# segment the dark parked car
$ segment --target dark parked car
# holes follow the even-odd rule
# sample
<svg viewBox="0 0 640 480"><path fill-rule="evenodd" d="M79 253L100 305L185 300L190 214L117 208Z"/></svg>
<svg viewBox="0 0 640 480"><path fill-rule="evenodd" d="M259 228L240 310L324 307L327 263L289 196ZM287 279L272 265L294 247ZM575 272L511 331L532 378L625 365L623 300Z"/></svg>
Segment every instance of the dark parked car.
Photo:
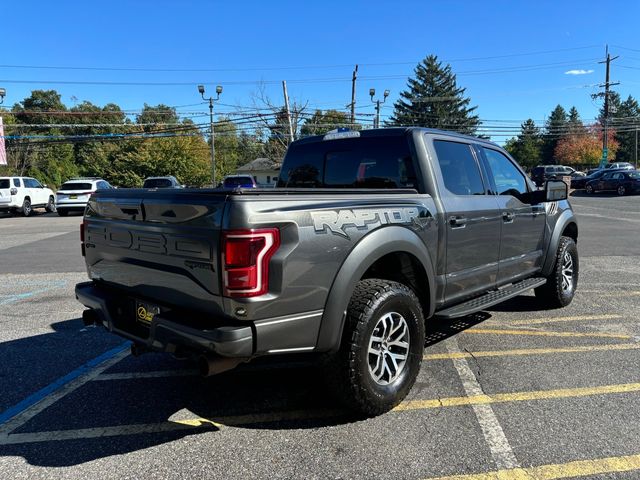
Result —
<svg viewBox="0 0 640 480"><path fill-rule="evenodd" d="M184 186L178 182L178 180L173 176L165 176L161 177L149 177L145 179L143 184L143 188L184 188Z"/></svg>
<svg viewBox="0 0 640 480"><path fill-rule="evenodd" d="M591 180L585 185L586 192L590 194L599 191L616 191L620 195L624 195L630 193L635 193L640 192L640 171L634 171L625 170L623 171L608 171L598 179Z"/></svg>
<svg viewBox="0 0 640 480"><path fill-rule="evenodd" d="M533 168L531 172L531 178L538 187L542 186L546 180L554 179L558 179L563 176L579 177L584 175L583 173L577 171L571 167L560 165L541 165Z"/></svg>
<svg viewBox="0 0 640 480"><path fill-rule="evenodd" d="M596 169L588 175L584 177L578 177L572 178L571 183L571 188L577 190L581 189L585 189L586 185L589 181L595 180L599 180L604 174L613 172L612 170L604 169ZM621 170L615 170L617 172Z"/></svg>
<svg viewBox="0 0 640 480"><path fill-rule="evenodd" d="M224 188L256 188L257 186L255 181L253 177L249 175L230 175L224 178L223 185Z"/></svg>

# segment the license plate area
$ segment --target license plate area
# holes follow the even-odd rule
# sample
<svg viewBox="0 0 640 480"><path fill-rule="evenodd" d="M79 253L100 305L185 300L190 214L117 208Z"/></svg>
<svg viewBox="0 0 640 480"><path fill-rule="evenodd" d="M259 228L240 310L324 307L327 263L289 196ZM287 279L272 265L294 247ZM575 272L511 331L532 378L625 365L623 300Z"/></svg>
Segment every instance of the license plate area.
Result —
<svg viewBox="0 0 640 480"><path fill-rule="evenodd" d="M154 304L147 302L136 300L135 303L135 317L138 322L144 325L149 326L151 322L155 316L161 313L160 307Z"/></svg>
<svg viewBox="0 0 640 480"><path fill-rule="evenodd" d="M69 195L69 199L77 199L78 197L78 195Z"/></svg>

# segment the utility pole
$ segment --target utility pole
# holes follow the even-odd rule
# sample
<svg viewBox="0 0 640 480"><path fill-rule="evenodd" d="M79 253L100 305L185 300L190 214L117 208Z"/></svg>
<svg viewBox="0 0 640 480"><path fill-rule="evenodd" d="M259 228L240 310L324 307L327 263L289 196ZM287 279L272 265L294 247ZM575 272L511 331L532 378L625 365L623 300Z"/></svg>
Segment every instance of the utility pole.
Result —
<svg viewBox="0 0 640 480"><path fill-rule="evenodd" d="M609 104L609 91L610 86L616 85L620 82L612 83L610 81L610 65L611 61L616 59L620 56L611 57L608 51L608 44L606 47L606 59L598 63L606 63L606 73L604 85L599 85L605 88L604 95L604 104L603 127L604 130L603 135L603 152L600 164L600 168L603 168L606 164L608 160L608 132ZM598 96L603 95L599 93Z"/></svg>
<svg viewBox="0 0 640 480"><path fill-rule="evenodd" d="M286 111L289 133L290 142L293 142L294 140L293 130L291 117L289 105L289 101L286 83L287 82L283 80L282 85L283 83L283 90L285 106Z"/></svg>
<svg viewBox="0 0 640 480"><path fill-rule="evenodd" d="M358 68L357 63L353 72L352 81L352 88L350 108L351 108L351 114L350 121L352 130L355 126L355 116L356 94L356 83Z"/></svg>
<svg viewBox="0 0 640 480"><path fill-rule="evenodd" d="M637 171L638 165L638 127L636 124L635 133L635 142L634 159L635 167Z"/></svg>

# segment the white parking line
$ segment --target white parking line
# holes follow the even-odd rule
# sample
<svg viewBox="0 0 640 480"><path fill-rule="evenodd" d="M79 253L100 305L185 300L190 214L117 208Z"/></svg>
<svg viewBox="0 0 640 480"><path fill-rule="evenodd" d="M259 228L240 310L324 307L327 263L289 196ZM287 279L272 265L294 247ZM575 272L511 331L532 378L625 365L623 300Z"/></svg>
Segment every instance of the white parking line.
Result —
<svg viewBox="0 0 640 480"><path fill-rule="evenodd" d="M480 425L483 435L498 469L512 469L520 466L502 428L491 406L487 404L473 404L472 407L475 414ZM465 392L468 397L479 396L485 395L480 384L465 358L454 358L453 363L462 382ZM446 347L449 353L458 355L462 353L455 336L446 340Z"/></svg>
<svg viewBox="0 0 640 480"><path fill-rule="evenodd" d="M11 416L6 422L0 425L0 445L3 440L7 439L10 433L25 424L32 418L56 402L98 376L104 371L117 363L129 355L129 349L125 348L110 356L103 361L88 369L81 367L75 371L52 384L53 388L49 389L48 387L33 395L33 400L29 406L23 407L18 409L16 414ZM67 381L68 375L73 375L71 380ZM45 394L50 389L51 393Z"/></svg>

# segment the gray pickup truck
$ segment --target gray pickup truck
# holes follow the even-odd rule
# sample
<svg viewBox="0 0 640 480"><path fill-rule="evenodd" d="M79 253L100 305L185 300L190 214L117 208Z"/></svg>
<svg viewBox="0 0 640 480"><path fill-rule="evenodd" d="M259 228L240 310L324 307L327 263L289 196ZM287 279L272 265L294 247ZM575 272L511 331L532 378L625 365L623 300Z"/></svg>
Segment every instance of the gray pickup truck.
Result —
<svg viewBox="0 0 640 480"><path fill-rule="evenodd" d="M132 352L161 351L197 358L203 375L218 373L256 357L304 352L317 355L332 389L346 405L365 415L377 415L394 407L407 395L419 372L425 340L425 323L436 317L448 319L469 315L533 288L542 305L560 307L570 304L578 282L577 224L563 182L550 181L539 191L513 159L501 147L481 139L423 128L395 128L339 132L298 140L288 148L276 189L125 189L96 191L90 199L80 233L90 281L76 285L76 297L88 308L83 315L86 324L99 324L132 342Z"/></svg>

